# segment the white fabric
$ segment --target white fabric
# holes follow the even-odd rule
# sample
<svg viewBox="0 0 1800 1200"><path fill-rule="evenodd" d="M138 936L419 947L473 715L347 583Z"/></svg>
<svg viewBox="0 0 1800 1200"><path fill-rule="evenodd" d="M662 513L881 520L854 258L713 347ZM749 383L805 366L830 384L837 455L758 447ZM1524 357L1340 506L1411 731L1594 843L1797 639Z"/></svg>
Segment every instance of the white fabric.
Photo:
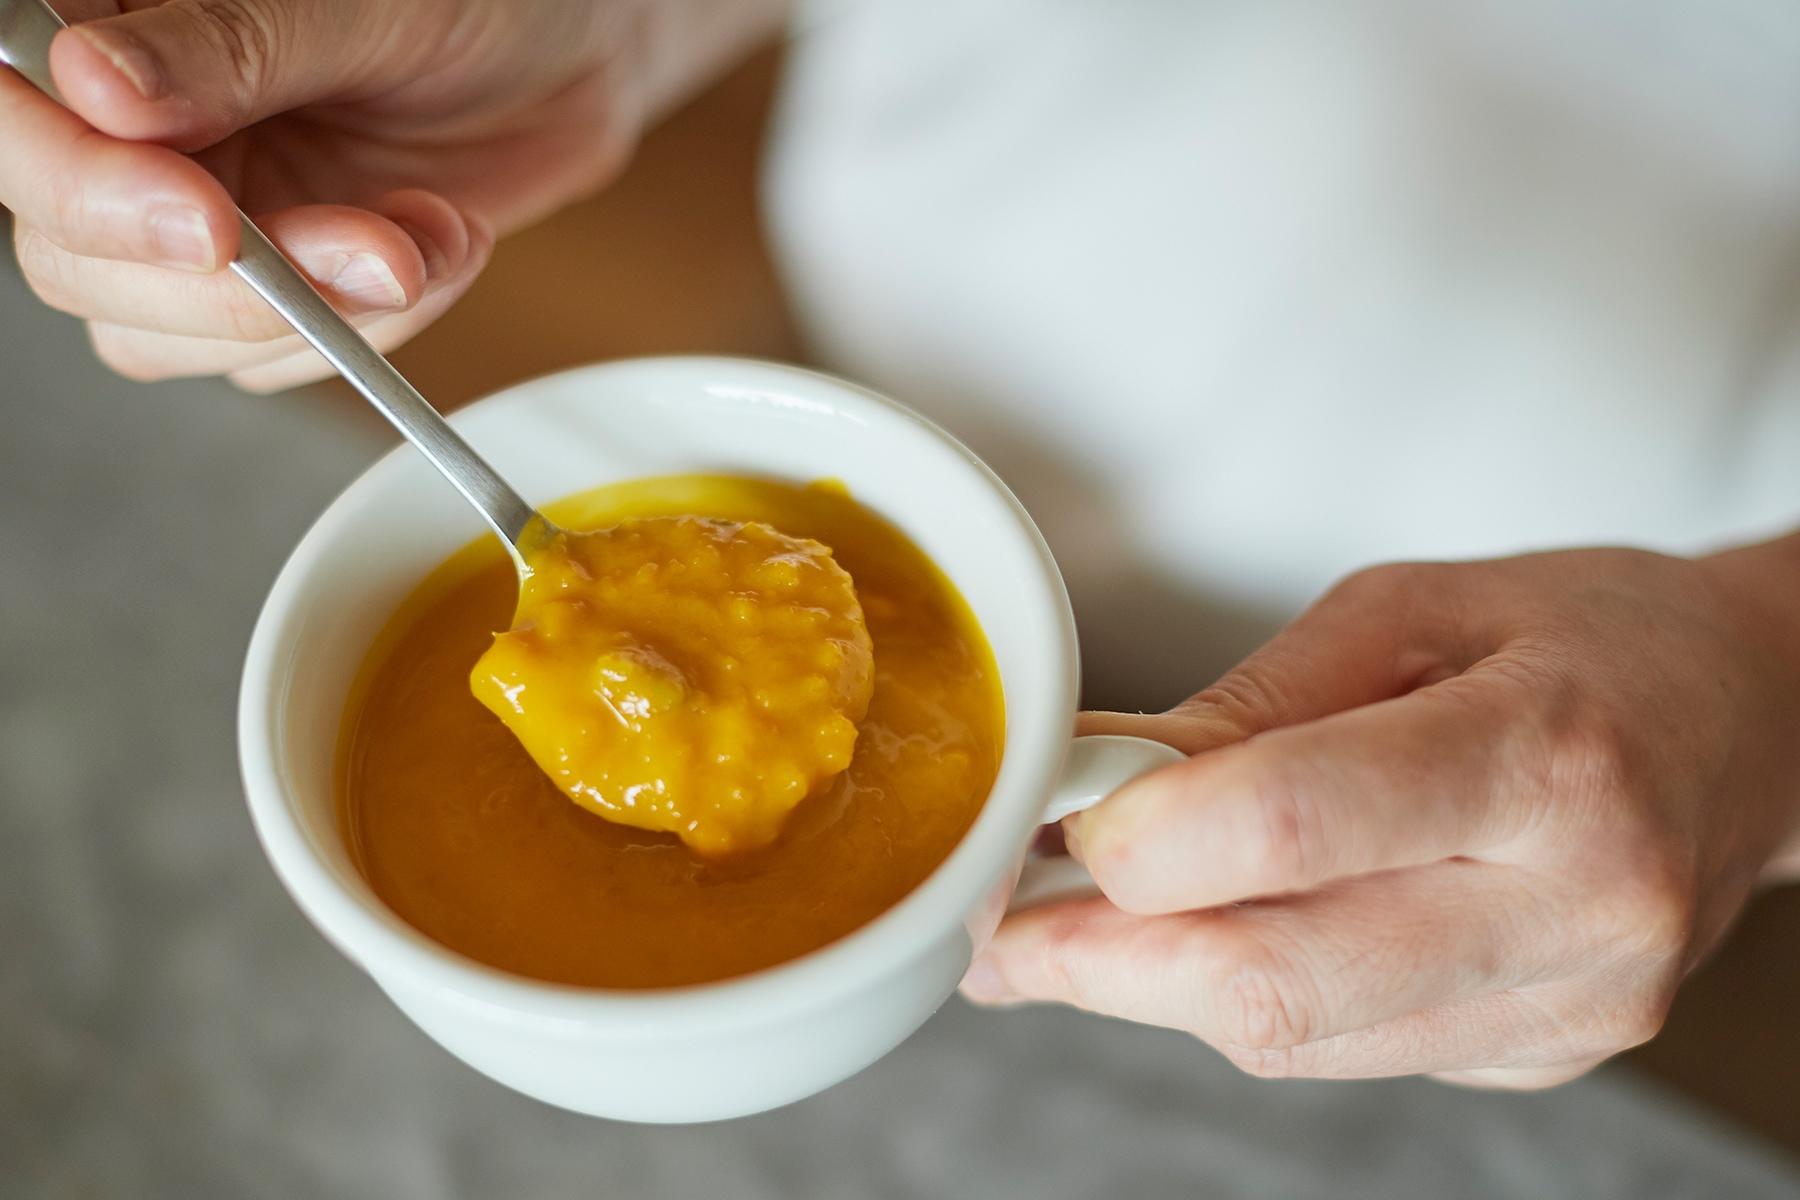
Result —
<svg viewBox="0 0 1800 1200"><path fill-rule="evenodd" d="M1380 559L1490 555L1555 545L1627 543L1678 551L1777 532L1800 519L1800 10L1783 0L1318 0L841 0L809 9L797 42L769 190L785 267L814 345L829 363L930 411L987 455L1034 509L1070 579L1100 697L1115 703L1163 703L1191 690L1346 571Z"/></svg>

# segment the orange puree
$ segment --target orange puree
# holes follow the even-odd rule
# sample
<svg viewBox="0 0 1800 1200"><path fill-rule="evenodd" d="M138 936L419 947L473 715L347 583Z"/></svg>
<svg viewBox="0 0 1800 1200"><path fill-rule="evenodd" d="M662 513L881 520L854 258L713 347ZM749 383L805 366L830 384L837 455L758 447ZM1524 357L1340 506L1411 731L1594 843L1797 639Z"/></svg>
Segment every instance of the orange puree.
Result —
<svg viewBox="0 0 1800 1200"><path fill-rule="evenodd" d="M491 539L466 548L426 579L400 607L369 652L346 713L340 756L340 807L356 862L378 895L405 921L456 951L513 973L570 984L628 988L678 985L730 977L791 959L854 930L899 900L943 860L973 821L997 772L1004 722L997 675L983 635L954 588L904 535L837 488L715 477L672 477L615 485L554 505L547 514L567 529L616 526L656 548L583 538L521 598L510 562ZM471 670L482 660L474 685L506 715L504 689L521 680L554 695L525 744L470 691ZM603 620L584 634L556 630L558 596L592 604ZM721 588L751 600L755 638L709 602ZM872 647L872 679L853 745L839 722L858 718L857 659ZM574 748L555 782L531 757L560 742ZM721 780L755 798L741 814L722 800ZM576 781L595 789L576 798L609 810L605 821L569 799ZM532 656L573 649L564 675ZM597 710L629 739L600 740ZM517 603L521 628L496 640ZM832 646L843 661L802 660ZM868 641L852 617L859 600Z"/></svg>
<svg viewBox="0 0 1800 1200"><path fill-rule="evenodd" d="M820 783L847 768L873 684L870 639L850 577L817 541L792 538L766 525L685 516L636 518L590 533L561 533L532 555L511 632L500 634L470 675L473 694L508 726L544 772L575 801L607 819L644 829L673 832L702 856L719 857L765 846L776 838L787 815Z"/></svg>

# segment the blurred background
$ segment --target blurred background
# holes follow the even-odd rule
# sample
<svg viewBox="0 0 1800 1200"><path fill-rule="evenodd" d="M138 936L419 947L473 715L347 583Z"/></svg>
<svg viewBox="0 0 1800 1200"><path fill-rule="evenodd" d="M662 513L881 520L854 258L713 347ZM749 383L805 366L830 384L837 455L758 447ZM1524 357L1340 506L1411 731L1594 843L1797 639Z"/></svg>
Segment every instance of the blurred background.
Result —
<svg viewBox="0 0 1800 1200"><path fill-rule="evenodd" d="M1488 1096L1415 1081L1342 1084L1251 1082L1185 1037L1057 1011L981 1014L955 1001L902 1050L839 1089L784 1111L709 1129L644 1129L586 1121L508 1094L433 1047L290 906L255 846L236 782L232 721L237 666L256 610L282 559L320 507L393 440L375 416L339 386L250 400L212 382L132 387L93 364L76 323L35 307L8 261L0 282L0 994L0 1196L180 1197L779 1196L1799 1196L1800 889L1766 895L1684 991L1662 1037L1592 1077L1546 1095ZM781 58L760 54L651 135L618 185L505 244L469 298L396 358L424 393L446 409L533 374L616 356L699 351L807 361L758 223L756 170Z"/></svg>

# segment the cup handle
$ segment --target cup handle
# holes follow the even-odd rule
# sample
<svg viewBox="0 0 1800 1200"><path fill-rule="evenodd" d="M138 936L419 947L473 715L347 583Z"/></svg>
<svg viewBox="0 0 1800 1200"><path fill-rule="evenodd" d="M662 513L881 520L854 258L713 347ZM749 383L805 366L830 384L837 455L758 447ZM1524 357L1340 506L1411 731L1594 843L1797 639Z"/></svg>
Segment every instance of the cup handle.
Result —
<svg viewBox="0 0 1800 1200"><path fill-rule="evenodd" d="M1133 778L1186 759L1186 755L1166 744L1142 738L1116 735L1081 736L1073 740L1055 789L1045 809L1042 822L1047 825L1092 807ZM1095 895L1099 891L1085 868L1067 856L1027 858L1008 906L1009 912L1053 900Z"/></svg>

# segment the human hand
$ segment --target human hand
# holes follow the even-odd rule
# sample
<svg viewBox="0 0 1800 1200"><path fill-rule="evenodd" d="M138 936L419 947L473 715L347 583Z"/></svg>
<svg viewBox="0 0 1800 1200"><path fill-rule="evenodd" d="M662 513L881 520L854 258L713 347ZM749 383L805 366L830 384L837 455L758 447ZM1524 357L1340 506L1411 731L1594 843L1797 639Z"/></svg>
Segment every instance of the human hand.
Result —
<svg viewBox="0 0 1800 1200"><path fill-rule="evenodd" d="M0 68L0 201L15 212L14 243L28 282L46 303L85 319L99 356L117 371L141 381L222 372L253 391L282 387L329 374L328 369L240 279L222 269L237 253L239 203L381 350L392 349L441 315L470 285L487 260L495 237L599 185L623 165L646 102L629 47L639 4L552 0L168 0L63 0L66 19L96 18L57 35L51 55L54 78L74 112L58 107L11 72Z"/></svg>
<svg viewBox="0 0 1800 1200"><path fill-rule="evenodd" d="M1760 878L1800 870L1800 536L1695 562L1618 549L1564 552L1483 563L1381 567L1353 576L1220 682L1163 716L1089 715L1086 732L1137 734L1169 742L1195 757L1140 779L1064 825L1069 848L1092 872L1105 897L1044 905L1008 917L963 984L977 1003L1047 1000L1195 1033L1252 1075L1350 1077L1427 1073L1459 1082L1524 1087L1561 1082L1654 1035L1682 978L1719 939Z"/></svg>

